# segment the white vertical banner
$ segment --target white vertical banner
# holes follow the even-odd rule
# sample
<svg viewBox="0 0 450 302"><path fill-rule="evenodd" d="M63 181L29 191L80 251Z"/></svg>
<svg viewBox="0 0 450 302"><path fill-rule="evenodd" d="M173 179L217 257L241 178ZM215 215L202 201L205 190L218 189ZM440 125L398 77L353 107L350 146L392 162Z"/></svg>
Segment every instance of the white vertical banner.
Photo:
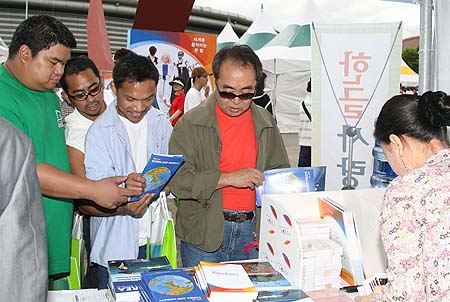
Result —
<svg viewBox="0 0 450 302"><path fill-rule="evenodd" d="M341 24L337 25L313 24L311 36L312 51L312 161L314 166L321 165L327 165L326 190L338 190L344 187L361 188L370 188L370 180L373 170L373 162L372 149L374 145L373 133L375 120L382 106L390 97L399 93L399 88L401 48L401 23L382 23L380 24ZM353 155L350 161L351 165L351 185L348 180L349 162L351 151L349 144L348 128L353 128Z"/></svg>

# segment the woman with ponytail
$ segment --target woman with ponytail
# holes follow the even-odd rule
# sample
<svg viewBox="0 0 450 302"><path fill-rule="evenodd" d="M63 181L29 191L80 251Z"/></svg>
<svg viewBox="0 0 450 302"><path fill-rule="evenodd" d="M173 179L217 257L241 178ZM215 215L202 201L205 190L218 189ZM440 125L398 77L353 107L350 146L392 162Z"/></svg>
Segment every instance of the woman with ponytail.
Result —
<svg viewBox="0 0 450 302"><path fill-rule="evenodd" d="M381 234L388 262L387 272L390 280L383 288L379 288L369 299L357 299L361 301L394 301L411 302L450 301L450 154L446 126L450 126L450 97L442 91L434 92L428 91L421 96L413 95L399 95L392 98L384 105L376 122L374 136L378 138L391 166L398 175L387 188L381 220Z"/></svg>

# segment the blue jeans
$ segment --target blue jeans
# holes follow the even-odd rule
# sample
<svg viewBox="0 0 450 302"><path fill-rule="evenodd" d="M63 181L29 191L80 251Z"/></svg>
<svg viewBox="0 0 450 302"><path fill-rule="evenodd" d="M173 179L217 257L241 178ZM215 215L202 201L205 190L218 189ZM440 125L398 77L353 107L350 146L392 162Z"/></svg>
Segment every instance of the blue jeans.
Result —
<svg viewBox="0 0 450 302"><path fill-rule="evenodd" d="M300 146L299 155L298 167L311 167L311 147L309 146Z"/></svg>
<svg viewBox="0 0 450 302"><path fill-rule="evenodd" d="M247 255L244 254L244 246L254 241L253 239L255 227L255 217L252 218L241 223L225 221L224 241L219 249L213 252L207 252L193 246L185 241L181 241L180 250L182 263L183 267L191 267L199 264L200 261L217 262L253 259L258 257L258 252L255 248Z"/></svg>
<svg viewBox="0 0 450 302"><path fill-rule="evenodd" d="M109 275L107 267L101 266L103 265L98 265L98 274L97 272L98 280L98 289L107 289L108 287ZM138 255L138 259L146 259L146 245L144 245L139 247ZM119 260L121 259L116 259Z"/></svg>

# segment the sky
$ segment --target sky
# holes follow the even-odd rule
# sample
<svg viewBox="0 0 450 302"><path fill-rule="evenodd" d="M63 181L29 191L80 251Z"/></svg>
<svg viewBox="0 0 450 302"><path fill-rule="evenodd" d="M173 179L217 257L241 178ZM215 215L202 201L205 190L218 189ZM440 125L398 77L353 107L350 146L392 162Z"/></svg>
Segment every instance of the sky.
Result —
<svg viewBox="0 0 450 302"><path fill-rule="evenodd" d="M208 7L226 12L236 13L253 20L257 16L260 11L261 3L263 3L264 10L276 30L280 31L287 25L292 23L303 24L311 22L332 24L339 23L379 23L403 21L403 38L419 35L420 9L419 5L404 3L379 0L195 0L194 5Z"/></svg>

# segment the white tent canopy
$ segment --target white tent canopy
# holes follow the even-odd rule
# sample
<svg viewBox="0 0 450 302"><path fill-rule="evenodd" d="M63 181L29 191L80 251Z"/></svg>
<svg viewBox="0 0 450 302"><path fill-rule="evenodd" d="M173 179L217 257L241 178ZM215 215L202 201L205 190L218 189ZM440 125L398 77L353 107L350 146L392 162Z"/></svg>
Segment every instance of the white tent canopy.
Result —
<svg viewBox="0 0 450 302"><path fill-rule="evenodd" d="M220 33L217 38L217 46L216 51L218 51L222 48L229 45L233 45L235 43L239 40L239 38L233 29L229 21L228 21Z"/></svg>
<svg viewBox="0 0 450 302"><path fill-rule="evenodd" d="M299 109L301 99L306 95L306 87L311 75L311 58L310 35L310 25L304 25L290 24L284 30L261 49L256 52L263 64L263 68L267 75L266 84L266 88L271 91L271 98L274 105L274 110L278 125L282 133L297 133L300 121Z"/></svg>
<svg viewBox="0 0 450 302"><path fill-rule="evenodd" d="M254 50L260 49L275 37L277 33L273 28L270 21L270 17L265 13L263 8L250 26L240 39L235 44L245 44L249 46Z"/></svg>
<svg viewBox="0 0 450 302"><path fill-rule="evenodd" d="M418 86L419 82L419 78L418 74L413 71L404 61L402 58L401 63L400 78L400 82L403 86L408 87L414 87Z"/></svg>

